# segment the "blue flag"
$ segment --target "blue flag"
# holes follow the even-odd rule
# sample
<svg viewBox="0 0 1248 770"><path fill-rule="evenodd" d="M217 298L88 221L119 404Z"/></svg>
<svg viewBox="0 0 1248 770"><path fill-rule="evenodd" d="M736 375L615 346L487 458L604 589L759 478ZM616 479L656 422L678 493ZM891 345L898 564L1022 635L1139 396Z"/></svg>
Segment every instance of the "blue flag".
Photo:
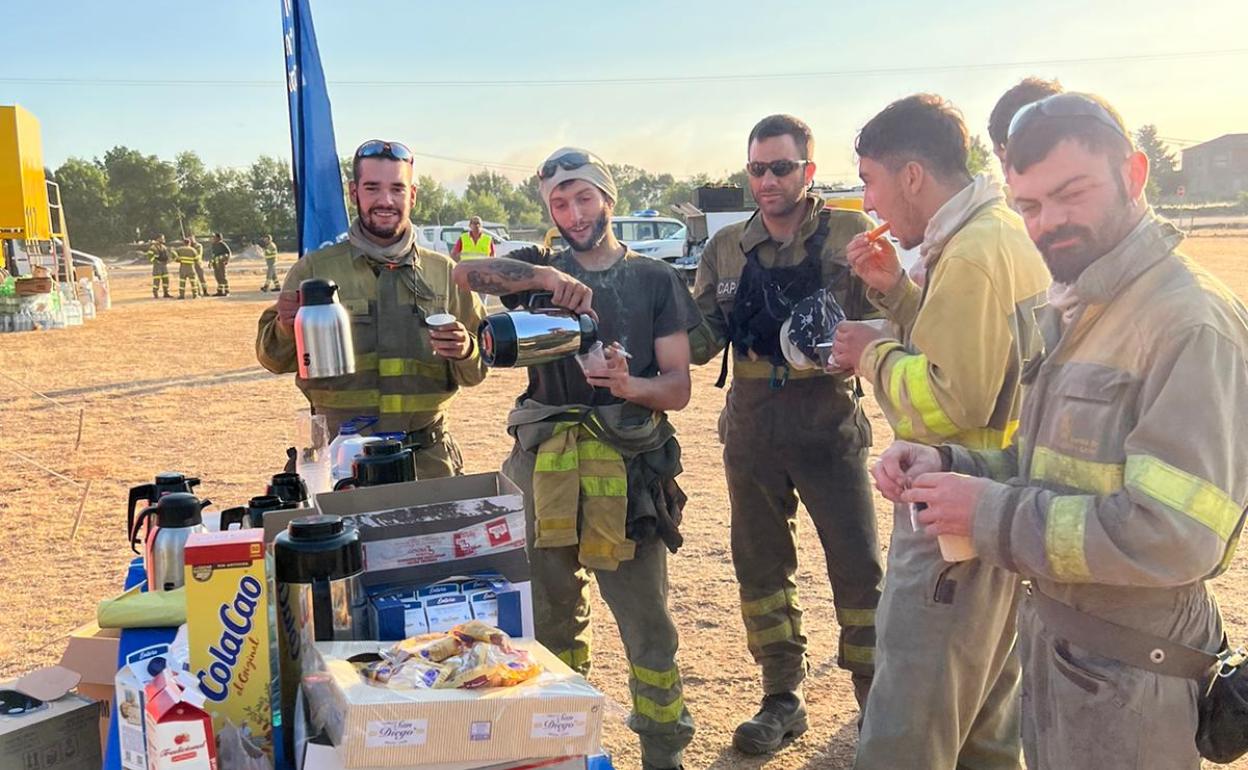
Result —
<svg viewBox="0 0 1248 770"><path fill-rule="evenodd" d="M309 0L281 0L292 147L292 166L294 175L299 256L345 238L348 228L338 156L336 151L330 104L316 40Z"/></svg>

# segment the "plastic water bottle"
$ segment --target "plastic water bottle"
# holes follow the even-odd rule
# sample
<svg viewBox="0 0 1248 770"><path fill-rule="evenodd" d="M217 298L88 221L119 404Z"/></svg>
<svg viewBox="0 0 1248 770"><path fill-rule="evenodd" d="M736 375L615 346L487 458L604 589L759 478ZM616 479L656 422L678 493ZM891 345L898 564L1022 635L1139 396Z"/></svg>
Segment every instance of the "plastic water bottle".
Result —
<svg viewBox="0 0 1248 770"><path fill-rule="evenodd" d="M376 422L376 418L358 417L345 422L340 426L339 433L330 444L329 453L332 465L332 479L334 483L353 475L353 462L362 452L366 444L381 440L379 437L361 435L359 431L370 426Z"/></svg>

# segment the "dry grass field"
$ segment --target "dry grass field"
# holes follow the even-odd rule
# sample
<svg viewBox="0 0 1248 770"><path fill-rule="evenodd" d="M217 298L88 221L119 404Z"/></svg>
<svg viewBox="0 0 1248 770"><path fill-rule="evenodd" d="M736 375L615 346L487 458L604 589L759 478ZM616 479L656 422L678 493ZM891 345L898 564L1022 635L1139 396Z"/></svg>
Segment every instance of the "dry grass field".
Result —
<svg viewBox="0 0 1248 770"><path fill-rule="evenodd" d="M243 267L231 276L236 293L227 299L151 300L148 273L141 268L121 268L113 273L114 307L84 326L59 331L0 335L0 386L5 396L0 418L0 680L59 659L68 631L93 618L96 602L117 592L130 556L124 531L126 490L163 470L180 470L203 478L201 489L221 510L261 492L267 477L282 468L284 448L293 442L293 416L304 403L290 376L271 376L258 367L253 350L256 319L270 299L258 291L262 268ZM671 560L671 607L681 631L681 664L688 704L699 729L685 759L687 768L847 768L852 761L856 710L847 677L835 667L836 625L821 551L809 521L801 522L801 585L813 669L806 688L811 716L811 732L771 759L746 759L730 749L732 729L755 710L759 696L756 671L746 651L729 551L727 499L715 429L724 394L713 387L718 365L695 370L693 404L674 418L684 444L686 472L680 481L690 495L683 550ZM503 429L505 414L524 381L522 371L493 372L484 385L464 392L453 405L451 419L470 471L496 470L510 446ZM628 698L626 668L609 613L599 601L595 606L596 654L592 680L611 700L604 741L621 769L639 766L635 742L624 723ZM1186 250L1243 296L1248 296L1248 237L1222 235L1190 239ZM1248 640L1248 577L1242 557L1217 584L1232 638ZM13 455L17 453L91 488L76 538L70 538L82 489ZM871 401L876 453L890 443L892 433ZM876 497L881 537L888 542L890 509ZM80 410L86 410L80 445L75 450ZM23 385L58 400L57 405L24 389Z"/></svg>

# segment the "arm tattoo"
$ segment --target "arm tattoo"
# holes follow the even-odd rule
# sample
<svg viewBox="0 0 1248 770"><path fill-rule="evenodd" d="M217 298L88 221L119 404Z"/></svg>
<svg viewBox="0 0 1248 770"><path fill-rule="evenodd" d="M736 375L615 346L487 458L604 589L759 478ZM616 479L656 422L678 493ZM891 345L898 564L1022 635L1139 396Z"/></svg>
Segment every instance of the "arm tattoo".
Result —
<svg viewBox="0 0 1248 770"><path fill-rule="evenodd" d="M536 275L532 266L522 262L511 260L499 260L496 264L474 265L467 277L469 287L473 290L491 294L507 294L529 288L528 286L516 287L515 282L529 281Z"/></svg>

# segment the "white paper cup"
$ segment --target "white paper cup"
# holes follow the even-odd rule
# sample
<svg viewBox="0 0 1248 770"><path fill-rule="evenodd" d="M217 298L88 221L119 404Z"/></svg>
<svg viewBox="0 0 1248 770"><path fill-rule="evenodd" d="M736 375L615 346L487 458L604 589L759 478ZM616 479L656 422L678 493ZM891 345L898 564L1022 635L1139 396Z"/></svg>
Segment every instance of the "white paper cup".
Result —
<svg viewBox="0 0 1248 770"><path fill-rule="evenodd" d="M458 321L454 315L447 313L436 313L428 316L425 320L426 324L431 328L436 328L441 329L455 324Z"/></svg>

